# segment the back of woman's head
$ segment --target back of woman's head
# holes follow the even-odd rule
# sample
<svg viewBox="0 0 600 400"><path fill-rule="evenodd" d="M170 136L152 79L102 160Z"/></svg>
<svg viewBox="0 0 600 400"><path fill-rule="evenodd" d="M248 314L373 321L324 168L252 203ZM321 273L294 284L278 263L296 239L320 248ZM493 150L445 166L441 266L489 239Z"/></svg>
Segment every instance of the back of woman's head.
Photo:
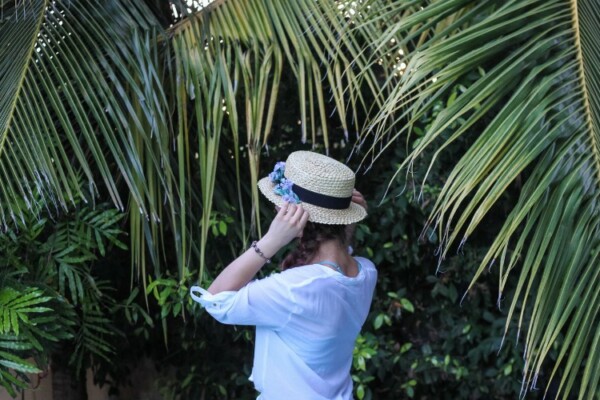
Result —
<svg viewBox="0 0 600 400"><path fill-rule="evenodd" d="M298 240L297 247L285 257L281 264L282 270L308 264L317 252L321 244L326 241L334 240L339 242L340 246L347 247L348 243L346 229L347 225L335 225L323 224L312 222L308 222L304 228L302 235Z"/></svg>

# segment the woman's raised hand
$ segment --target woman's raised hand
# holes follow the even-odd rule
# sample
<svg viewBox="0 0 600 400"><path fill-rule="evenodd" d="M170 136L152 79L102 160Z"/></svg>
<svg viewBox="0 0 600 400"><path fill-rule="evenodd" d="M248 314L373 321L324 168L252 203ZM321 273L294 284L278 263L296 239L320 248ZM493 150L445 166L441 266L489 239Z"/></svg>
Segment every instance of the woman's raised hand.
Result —
<svg viewBox="0 0 600 400"><path fill-rule="evenodd" d="M225 291L238 290L248 283L254 277L256 273L265 263L266 259L270 259L274 255L284 246L301 234L308 219L308 212L300 205L286 203L281 208L272 222L268 231L262 239L252 245L255 248L250 248L228 265L217 277L208 289L208 292L215 294Z"/></svg>
<svg viewBox="0 0 600 400"><path fill-rule="evenodd" d="M364 197L358 190L354 189L353 188L352 198L352 202L357 204L361 206L366 210L368 209L367 204L367 203Z"/></svg>
<svg viewBox="0 0 600 400"><path fill-rule="evenodd" d="M300 236L308 220L309 216L308 212L299 204L284 203L284 204L278 211L270 226L268 231L263 239L271 241L276 244L280 248L291 242L295 238Z"/></svg>

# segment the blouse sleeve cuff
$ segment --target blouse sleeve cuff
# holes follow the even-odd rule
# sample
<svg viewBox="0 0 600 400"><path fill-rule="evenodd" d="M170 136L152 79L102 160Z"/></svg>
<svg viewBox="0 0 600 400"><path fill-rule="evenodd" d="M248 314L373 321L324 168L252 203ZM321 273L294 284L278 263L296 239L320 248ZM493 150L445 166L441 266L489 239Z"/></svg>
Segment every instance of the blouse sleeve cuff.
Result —
<svg viewBox="0 0 600 400"><path fill-rule="evenodd" d="M190 294L193 300L199 303L210 312L213 311L217 311L225 307L229 304L236 294L236 291L224 291L216 294L212 294L205 289L198 286L192 286L190 290ZM196 294L199 293L200 295Z"/></svg>

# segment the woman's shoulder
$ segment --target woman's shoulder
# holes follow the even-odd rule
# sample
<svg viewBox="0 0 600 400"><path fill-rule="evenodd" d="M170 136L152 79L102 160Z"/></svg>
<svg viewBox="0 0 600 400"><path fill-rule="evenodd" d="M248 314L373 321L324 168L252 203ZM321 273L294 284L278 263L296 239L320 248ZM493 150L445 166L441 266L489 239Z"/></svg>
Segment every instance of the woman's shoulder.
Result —
<svg viewBox="0 0 600 400"><path fill-rule="evenodd" d="M354 256L355 260L356 260L360 263L362 268L373 269L371 270L376 270L376 266L375 265L370 259L364 257L358 256Z"/></svg>
<svg viewBox="0 0 600 400"><path fill-rule="evenodd" d="M315 278L316 276L320 276L324 275L321 268L316 264L311 264L289 268L285 270L281 271L275 271L263 278L263 279L267 279L281 281L296 282Z"/></svg>
<svg viewBox="0 0 600 400"><path fill-rule="evenodd" d="M279 272L273 272L259 279L256 279L248 283L247 287L258 288L259 286L261 291L271 291L284 293L288 293L301 287L307 286L318 277L319 272L309 266L307 266L290 268Z"/></svg>
<svg viewBox="0 0 600 400"><path fill-rule="evenodd" d="M301 287L310 286L319 282L325 282L329 280L330 276L329 272L326 267L324 267L318 264L309 264L290 268L270 276L275 278L280 284L290 287L300 288Z"/></svg>
<svg viewBox="0 0 600 400"><path fill-rule="evenodd" d="M377 271L373 262L367 258L354 256L354 258L360 265L361 271L357 277L348 277L341 275L336 271L323 265L317 264L308 264L287 269L284 271L272 274L270 277L277 281L279 285L298 288L303 287L316 287L339 284L339 280L348 284L355 285L361 282L377 279Z"/></svg>
<svg viewBox="0 0 600 400"><path fill-rule="evenodd" d="M281 272L280 275L289 279L295 280L299 280L314 279L323 276L328 275L324 273L324 269L318 264L308 264L287 269Z"/></svg>
<svg viewBox="0 0 600 400"><path fill-rule="evenodd" d="M367 284L374 287L375 284L378 278L378 272L375 265L371 260L364 257L354 257L361 266L363 276L365 276L365 281L368 282Z"/></svg>

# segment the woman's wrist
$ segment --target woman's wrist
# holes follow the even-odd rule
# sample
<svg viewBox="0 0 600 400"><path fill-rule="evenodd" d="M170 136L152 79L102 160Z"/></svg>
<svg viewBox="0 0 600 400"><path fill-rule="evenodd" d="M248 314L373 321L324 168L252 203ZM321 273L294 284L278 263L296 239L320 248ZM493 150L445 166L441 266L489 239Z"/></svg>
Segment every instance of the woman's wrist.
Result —
<svg viewBox="0 0 600 400"><path fill-rule="evenodd" d="M258 248L262 253L263 257L267 259L271 259L283 246L282 246L273 238L267 235L266 235L256 242L255 249Z"/></svg>
<svg viewBox="0 0 600 400"><path fill-rule="evenodd" d="M254 249L255 253L264 260L267 264L271 263L271 259L264 254L258 245L257 241L253 241L251 244L251 248Z"/></svg>

